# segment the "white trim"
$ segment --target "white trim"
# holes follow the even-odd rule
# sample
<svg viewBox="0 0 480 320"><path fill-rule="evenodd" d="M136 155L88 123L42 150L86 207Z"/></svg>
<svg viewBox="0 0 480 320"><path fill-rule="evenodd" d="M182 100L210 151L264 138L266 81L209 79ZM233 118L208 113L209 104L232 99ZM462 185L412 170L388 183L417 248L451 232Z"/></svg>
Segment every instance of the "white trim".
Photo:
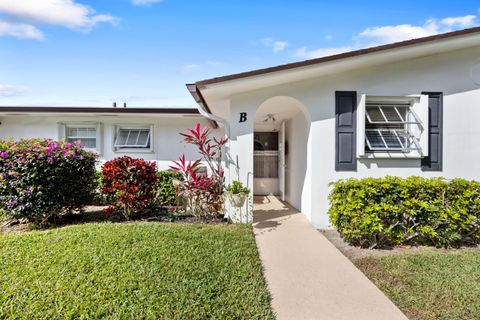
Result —
<svg viewBox="0 0 480 320"><path fill-rule="evenodd" d="M421 158L428 155L428 96L424 95L392 96L380 96L361 94L360 102L357 107L357 158ZM412 135L414 147L402 152L397 150L387 151L378 150L371 153L365 152L366 134L365 136L366 126L365 119L368 115L366 112L366 105L372 103L385 103L390 104L394 103L403 104L411 104L410 111L407 115L407 119L404 119L409 131ZM385 116L386 121L381 123L389 124ZM369 121L374 124L381 122Z"/></svg>
<svg viewBox="0 0 480 320"><path fill-rule="evenodd" d="M420 133L420 137L419 142L422 152L422 156L425 157L429 155L428 153L429 149L428 147L429 139L428 131L429 125L429 106L428 108L429 96L427 95L421 95L417 105L414 105L414 112L416 108L417 109L416 113L421 119L423 123L423 127Z"/></svg>
<svg viewBox="0 0 480 320"><path fill-rule="evenodd" d="M89 148L85 147L85 150L91 151L95 152L100 155L102 154L102 148L103 144L102 143L103 134L102 127L103 129L102 123L98 122L92 122L88 121L82 122L76 121L78 122L58 122L58 140L67 140L67 128L95 128L96 132L95 141L96 148ZM91 136L87 138L92 138Z"/></svg>
<svg viewBox="0 0 480 320"><path fill-rule="evenodd" d="M360 100L357 107L357 157L364 157L365 155L365 122L366 100L366 96L367 95L363 94L360 96Z"/></svg>

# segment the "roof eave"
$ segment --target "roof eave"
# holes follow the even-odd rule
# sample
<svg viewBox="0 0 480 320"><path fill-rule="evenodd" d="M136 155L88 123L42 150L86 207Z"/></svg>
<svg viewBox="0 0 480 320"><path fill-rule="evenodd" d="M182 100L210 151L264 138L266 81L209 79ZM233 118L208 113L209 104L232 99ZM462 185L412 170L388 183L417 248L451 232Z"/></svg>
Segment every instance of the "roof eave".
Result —
<svg viewBox="0 0 480 320"><path fill-rule="evenodd" d="M77 113L97 113L114 114L160 114L183 115L200 115L199 111L194 108L129 108L97 107L60 107L38 106L0 106L0 113L10 112L15 113L70 113L68 114Z"/></svg>
<svg viewBox="0 0 480 320"><path fill-rule="evenodd" d="M204 109L207 113L212 114L212 113L209 107L200 90L196 84L186 84L187 89L190 93L197 104L199 108L204 108ZM209 120L214 128L218 128L218 124L217 122L210 119Z"/></svg>
<svg viewBox="0 0 480 320"><path fill-rule="evenodd" d="M339 60L371 54L389 50L407 47L451 38L463 36L480 32L480 27L475 27L466 29L419 38L384 45L357 50L338 54L324 57L285 64L272 67L265 68L248 71L204 80L197 81L195 84L199 89L210 85L241 79L294 69Z"/></svg>

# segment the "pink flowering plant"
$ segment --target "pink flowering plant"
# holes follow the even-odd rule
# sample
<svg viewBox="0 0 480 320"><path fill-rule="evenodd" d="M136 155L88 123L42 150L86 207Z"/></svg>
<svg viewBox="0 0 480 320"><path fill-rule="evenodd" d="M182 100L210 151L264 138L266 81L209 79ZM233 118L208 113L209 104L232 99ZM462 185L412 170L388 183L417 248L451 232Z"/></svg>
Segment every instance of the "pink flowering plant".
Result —
<svg viewBox="0 0 480 320"><path fill-rule="evenodd" d="M203 217L219 217L223 214L224 196L223 198L225 180L224 171L221 164L223 148L228 140L222 138L218 139L211 135L212 128L209 127L202 129L198 123L194 129L189 129L187 133L181 133L186 143L196 146L201 158L191 162L186 160L185 155L181 155L178 161L174 161L174 166L170 167L174 170L181 173L183 177L183 183L177 190L177 195L187 200L188 210L195 215ZM210 174L199 173L199 169L203 161L209 168Z"/></svg>
<svg viewBox="0 0 480 320"><path fill-rule="evenodd" d="M0 208L6 213L7 217L15 219L26 219L33 222L44 222L49 218L68 211L79 210L92 201L97 183L95 174L96 154L85 150L82 146L76 143L59 142L45 139L23 139L19 141L8 140L0 142Z"/></svg>

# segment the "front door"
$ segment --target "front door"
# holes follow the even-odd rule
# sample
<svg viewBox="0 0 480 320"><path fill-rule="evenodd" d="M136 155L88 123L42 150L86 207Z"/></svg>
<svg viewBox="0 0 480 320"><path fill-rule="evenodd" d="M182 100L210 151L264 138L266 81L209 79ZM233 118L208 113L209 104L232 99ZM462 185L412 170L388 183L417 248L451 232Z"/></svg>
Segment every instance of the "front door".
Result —
<svg viewBox="0 0 480 320"><path fill-rule="evenodd" d="M281 195L280 176L279 172L280 166L279 148L280 142L280 137L279 132L273 131L275 132L254 132L254 191L256 195L267 195L271 194L276 195Z"/></svg>

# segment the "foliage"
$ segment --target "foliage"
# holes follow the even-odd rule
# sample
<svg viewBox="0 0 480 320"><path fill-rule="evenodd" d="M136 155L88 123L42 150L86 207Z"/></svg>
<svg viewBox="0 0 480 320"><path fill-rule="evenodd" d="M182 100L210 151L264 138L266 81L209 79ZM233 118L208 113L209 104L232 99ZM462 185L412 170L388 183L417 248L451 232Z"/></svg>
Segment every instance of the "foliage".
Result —
<svg viewBox="0 0 480 320"><path fill-rule="evenodd" d="M397 254L384 257L370 257L356 260L355 263L406 315L409 319L428 320L478 319L480 314L480 252L476 250L461 250L437 251L430 250L426 252L413 254Z"/></svg>
<svg viewBox="0 0 480 320"><path fill-rule="evenodd" d="M0 236L0 319L259 319L272 319L267 292L251 227L240 225L165 224L149 222L116 224L108 223L86 224L39 232Z"/></svg>
<svg viewBox="0 0 480 320"><path fill-rule="evenodd" d="M231 194L248 194L250 193L250 189L246 187L244 187L241 181L232 181L232 184L226 187L226 191Z"/></svg>
<svg viewBox="0 0 480 320"><path fill-rule="evenodd" d="M83 149L80 145L74 143L60 142L38 139L24 139L17 142L12 140L0 141L0 206L8 217L16 219L24 218L36 222L42 222L52 216L58 215L66 210L80 210L93 199L96 184L95 171L96 155Z"/></svg>
<svg viewBox="0 0 480 320"><path fill-rule="evenodd" d="M174 162L172 169L182 174L184 181L183 185L178 189L178 196L186 198L190 212L196 215L205 217L212 216L217 217L222 215L224 202L222 195L224 190L225 177L224 176L224 171L221 165L223 146L227 143L226 139L211 138L211 128L206 128L202 130L199 122L194 129L189 129L187 133L181 133L186 143L196 146L198 151L201 155L201 159L191 162L186 161L185 156L180 156L179 160ZM210 169L211 174L206 176L197 173L202 160L206 162Z"/></svg>
<svg viewBox="0 0 480 320"><path fill-rule="evenodd" d="M148 162L142 159L134 159L127 156L123 156L106 162L102 167L103 179L103 186L101 192L114 200L114 203L108 210L122 209L124 215L127 219L151 205L155 197L156 186L158 178L156 174L156 164L153 162Z"/></svg>
<svg viewBox="0 0 480 320"><path fill-rule="evenodd" d="M103 187L103 174L101 170L97 170L95 174L97 183L92 204L95 205L100 205L100 206L112 203L112 199L108 199L107 195L101 192L101 190Z"/></svg>
<svg viewBox="0 0 480 320"><path fill-rule="evenodd" d="M155 199L156 204L162 207L173 206L177 205L176 189L173 183L173 180L177 180L181 181L183 178L181 172L167 171L157 171L158 181L158 185L156 193L156 201Z"/></svg>
<svg viewBox="0 0 480 320"><path fill-rule="evenodd" d="M355 179L341 180L333 184L333 189L329 197L331 204L329 212L332 223L349 243L365 247L380 247L404 244L416 245L449 246L465 243L480 243L480 183L475 181L468 181L461 179L446 180L441 178L431 178L411 177L404 179L396 177L386 177L384 178L368 178L360 180Z"/></svg>

